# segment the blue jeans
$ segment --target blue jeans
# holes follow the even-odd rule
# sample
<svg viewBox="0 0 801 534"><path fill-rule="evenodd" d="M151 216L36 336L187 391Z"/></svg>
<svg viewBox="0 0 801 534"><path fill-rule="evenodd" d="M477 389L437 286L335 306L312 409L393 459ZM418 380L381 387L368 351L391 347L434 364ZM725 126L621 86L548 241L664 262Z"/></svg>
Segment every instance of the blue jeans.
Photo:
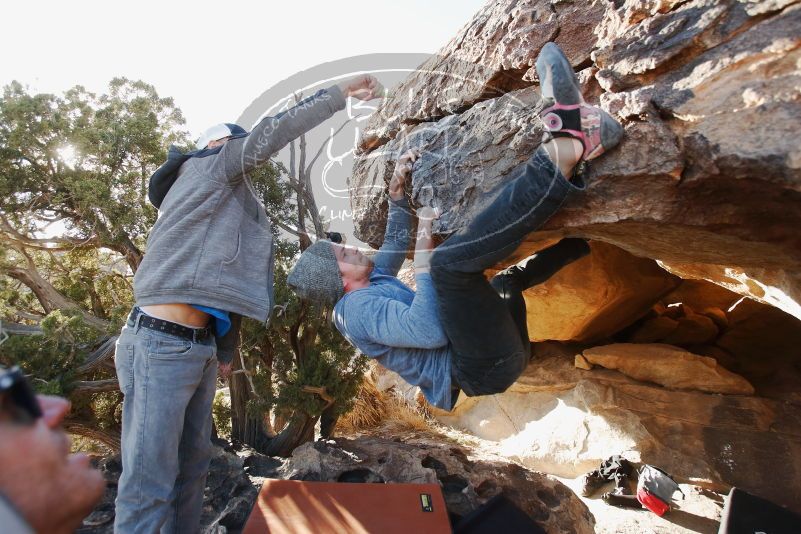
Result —
<svg viewBox="0 0 801 534"><path fill-rule="evenodd" d="M564 240L531 259L520 271L506 270L490 282L484 275L484 271L500 262L515 251L528 234L541 227L561 206L571 191L584 189L583 181L577 176L570 183L553 164L543 149L539 149L520 172L503 185L495 198L482 209L475 218L436 248L431 257L431 274L435 287L441 322L454 350L452 363L453 375L459 386L468 396L485 395L503 392L516 381L527 365L530 357L530 345L525 325L525 305L519 293L526 288L543 281L566 264L588 253L589 249L583 240Z"/></svg>
<svg viewBox="0 0 801 534"><path fill-rule="evenodd" d="M121 444L122 472L118 486L114 532L119 533L186 533L199 531L204 489L212 448L210 440L212 426L211 409L216 387L217 362L215 338L211 336L201 342L192 342L182 338L146 329L130 320L119 336L116 348L116 369L121 390L124 395Z"/></svg>

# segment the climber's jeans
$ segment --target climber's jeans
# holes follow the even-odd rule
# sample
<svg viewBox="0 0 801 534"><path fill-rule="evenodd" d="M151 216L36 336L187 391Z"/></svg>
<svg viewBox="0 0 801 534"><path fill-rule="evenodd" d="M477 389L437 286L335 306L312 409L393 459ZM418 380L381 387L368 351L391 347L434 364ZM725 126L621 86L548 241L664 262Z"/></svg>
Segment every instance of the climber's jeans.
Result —
<svg viewBox="0 0 801 534"><path fill-rule="evenodd" d="M210 439L212 426L211 407L215 393L217 366L215 338L211 336L201 342L191 342L179 337L147 329L129 320L119 336L115 356L118 379L123 394L121 458L123 471L119 480L114 531L118 533L170 533L199 532L204 488L212 450Z"/></svg>
<svg viewBox="0 0 801 534"><path fill-rule="evenodd" d="M519 173L502 186L496 197L474 218L435 249L431 259L431 274L436 290L441 322L454 350L453 374L462 390L469 396L494 394L505 391L522 373L530 359L530 346L525 325L525 306L522 297L511 299L502 296L506 292L519 294L519 286L512 292L503 288L507 284L520 284L509 277L488 281L484 275L484 270L496 265L515 251L526 236L543 225L561 206L570 192L584 189L584 182L576 175L571 183L558 170L541 148ZM541 282L573 258L575 245L561 245L566 241L584 241L580 240L563 240L556 251L538 263L539 274L530 277Z"/></svg>

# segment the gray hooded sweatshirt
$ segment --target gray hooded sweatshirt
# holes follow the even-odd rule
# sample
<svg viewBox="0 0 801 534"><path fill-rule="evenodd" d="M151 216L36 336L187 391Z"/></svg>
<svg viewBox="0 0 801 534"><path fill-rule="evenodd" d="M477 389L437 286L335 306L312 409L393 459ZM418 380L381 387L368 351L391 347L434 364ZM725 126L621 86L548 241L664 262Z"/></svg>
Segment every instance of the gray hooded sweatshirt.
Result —
<svg viewBox="0 0 801 534"><path fill-rule="evenodd" d="M248 173L266 161L292 140L323 122L345 106L345 97L336 85L301 101L298 105L275 117L266 117L247 135L231 139L219 150L202 150L181 164L175 180L160 205L159 217L148 238L146 253L134 279L134 293L137 306L182 303L207 306L230 312L233 326L227 335L217 341L219 362L229 362L238 343L238 332L241 315L266 322L273 307L273 236L269 219L248 178Z"/></svg>

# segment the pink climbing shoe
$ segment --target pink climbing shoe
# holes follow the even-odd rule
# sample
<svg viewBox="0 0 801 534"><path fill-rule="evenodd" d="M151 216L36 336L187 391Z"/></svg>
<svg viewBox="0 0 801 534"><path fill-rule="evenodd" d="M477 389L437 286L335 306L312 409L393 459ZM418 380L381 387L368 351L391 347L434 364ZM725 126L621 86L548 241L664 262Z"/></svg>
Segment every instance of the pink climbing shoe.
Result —
<svg viewBox="0 0 801 534"><path fill-rule="evenodd" d="M535 65L540 81L542 95L545 102L545 107L540 115L544 123L546 138L569 137L579 140L585 149L581 160L592 160L617 145L622 137L624 129L613 117L600 108L586 103L581 94L580 86L570 63L557 44L550 42L545 45L541 51Z"/></svg>

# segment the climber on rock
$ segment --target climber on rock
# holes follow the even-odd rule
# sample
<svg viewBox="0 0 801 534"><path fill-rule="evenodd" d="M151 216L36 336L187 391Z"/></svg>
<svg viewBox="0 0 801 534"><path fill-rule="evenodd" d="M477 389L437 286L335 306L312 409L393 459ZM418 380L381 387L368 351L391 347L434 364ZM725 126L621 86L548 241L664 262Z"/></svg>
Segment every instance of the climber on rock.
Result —
<svg viewBox="0 0 801 534"><path fill-rule="evenodd" d="M556 44L548 43L536 61L545 107L541 114L546 129L543 143L521 172L503 185L498 195L475 218L433 250L432 224L438 213L427 206L417 211L418 225L415 255L416 293L396 278L411 240L412 219L403 188L420 153L414 149L400 157L389 186L389 211L384 242L373 261L354 249L320 240L303 252L287 279L300 297L333 306L335 327L360 351L421 389L432 405L451 411L460 389L470 396L502 393L515 382L531 359L523 290L544 281L566 265L588 254L590 248L584 239L565 239L487 280L483 272L510 256L528 234L542 226L559 208L571 191L584 189L583 177L573 172L579 162L594 158L618 144L623 128L605 111L585 103L570 63Z"/></svg>

